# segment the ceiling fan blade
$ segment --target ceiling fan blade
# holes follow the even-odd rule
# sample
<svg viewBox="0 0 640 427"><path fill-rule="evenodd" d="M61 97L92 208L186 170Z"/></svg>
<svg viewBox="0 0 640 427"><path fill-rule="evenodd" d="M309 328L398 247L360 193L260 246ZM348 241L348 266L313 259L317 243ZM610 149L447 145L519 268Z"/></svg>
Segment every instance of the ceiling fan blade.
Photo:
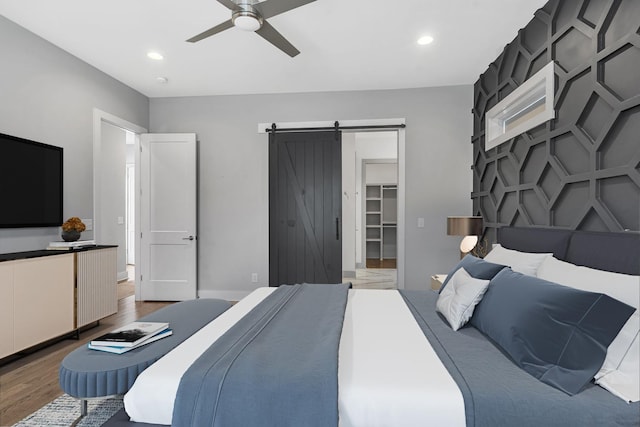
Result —
<svg viewBox="0 0 640 427"><path fill-rule="evenodd" d="M293 58L301 52L297 49L288 41L272 26L266 21L264 21L262 27L255 32L281 50Z"/></svg>
<svg viewBox="0 0 640 427"><path fill-rule="evenodd" d="M211 36L234 26L232 21L228 20L197 35L187 40L187 42L194 43Z"/></svg>
<svg viewBox="0 0 640 427"><path fill-rule="evenodd" d="M315 1L316 0L268 0L263 2L252 5L261 15L265 19L269 18L288 11Z"/></svg>
<svg viewBox="0 0 640 427"><path fill-rule="evenodd" d="M230 0L216 0L220 3L229 9L233 11L240 10L240 8L237 4Z"/></svg>

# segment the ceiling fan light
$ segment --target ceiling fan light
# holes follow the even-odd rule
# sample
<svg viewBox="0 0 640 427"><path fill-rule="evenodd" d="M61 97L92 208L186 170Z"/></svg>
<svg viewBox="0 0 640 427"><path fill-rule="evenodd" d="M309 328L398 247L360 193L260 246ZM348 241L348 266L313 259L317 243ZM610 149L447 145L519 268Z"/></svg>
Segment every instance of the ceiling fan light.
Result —
<svg viewBox="0 0 640 427"><path fill-rule="evenodd" d="M261 22L257 18L253 16L244 16L236 16L233 20L233 22L236 27L245 31L254 31L258 30L261 26Z"/></svg>

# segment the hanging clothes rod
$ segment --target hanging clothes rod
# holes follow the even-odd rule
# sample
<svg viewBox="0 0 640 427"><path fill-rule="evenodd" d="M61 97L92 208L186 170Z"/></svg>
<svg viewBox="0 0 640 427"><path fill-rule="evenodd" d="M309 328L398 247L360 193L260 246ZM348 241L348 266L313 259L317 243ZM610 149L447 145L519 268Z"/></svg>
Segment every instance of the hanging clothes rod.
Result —
<svg viewBox="0 0 640 427"><path fill-rule="evenodd" d="M295 128L277 128L274 122L271 127L265 129L265 132L292 132L315 131L326 131L353 130L368 130L391 129L403 129L407 126L405 124L389 125L380 125L346 126L340 126L338 121L336 121L333 127L317 127Z"/></svg>

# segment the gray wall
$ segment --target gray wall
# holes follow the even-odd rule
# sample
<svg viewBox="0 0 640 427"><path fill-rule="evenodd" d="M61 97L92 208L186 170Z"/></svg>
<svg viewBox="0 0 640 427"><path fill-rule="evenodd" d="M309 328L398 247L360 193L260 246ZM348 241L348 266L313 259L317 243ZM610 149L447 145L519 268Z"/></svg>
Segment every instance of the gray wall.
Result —
<svg viewBox="0 0 640 427"><path fill-rule="evenodd" d="M398 167L397 163L368 163L365 168L366 184L397 184L398 171Z"/></svg>
<svg viewBox="0 0 640 427"><path fill-rule="evenodd" d="M486 225L492 228L504 225L535 226L601 231L640 230L640 60L640 0L604 1L574 0L553 0L543 7L474 85L474 130L473 134L474 186L472 195L475 213L483 215ZM556 62L556 89L555 102L556 118L488 151L484 151L485 112L551 60Z"/></svg>
<svg viewBox="0 0 640 427"><path fill-rule="evenodd" d="M259 286L268 284L268 135L257 133L257 123L272 122L323 121L391 118L406 118L406 287L427 289L430 275L448 271L458 260L458 240L446 235L446 215L469 214L471 210L469 195L472 184L469 168L471 146L468 142L472 124L469 108L472 103L472 86L380 91L198 97L151 99L151 132L196 132L199 140L199 294L205 296L228 295L232 292L245 293L257 287L250 282L252 272L259 274ZM417 228L417 217L426 218L425 228Z"/></svg>
<svg viewBox="0 0 640 427"><path fill-rule="evenodd" d="M64 198L63 211L64 219L74 215L83 218L93 218L93 191L92 187L93 167L92 147L93 129L93 108L97 108L144 127L148 127L149 117L148 98L4 18L0 15L0 132L59 146L64 147ZM44 248L50 240L60 240L58 227L47 228L0 229L0 252L11 252ZM92 238L92 232L83 232L82 239Z"/></svg>
<svg viewBox="0 0 640 427"><path fill-rule="evenodd" d="M391 118L406 118L406 284L408 288L427 288L429 275L447 271L457 260L457 240L446 235L444 223L447 215L466 214L470 209L471 178L469 174L471 119L469 112L473 94L471 86L385 91L175 98L151 100L0 16L0 55L3 64L0 68L0 132L65 147L65 186L64 217L93 218L92 159L93 107L157 132L197 132L200 141L199 280L203 294L228 291L246 293L257 286L250 282L252 272L259 273L259 285L266 285L268 275L268 187L267 136L257 133L257 123L277 121L344 120ZM43 248L49 241L59 239L59 228L0 230L0 253ZM425 228L417 229L417 217L427 218ZM84 232L82 238L92 238L92 232Z"/></svg>

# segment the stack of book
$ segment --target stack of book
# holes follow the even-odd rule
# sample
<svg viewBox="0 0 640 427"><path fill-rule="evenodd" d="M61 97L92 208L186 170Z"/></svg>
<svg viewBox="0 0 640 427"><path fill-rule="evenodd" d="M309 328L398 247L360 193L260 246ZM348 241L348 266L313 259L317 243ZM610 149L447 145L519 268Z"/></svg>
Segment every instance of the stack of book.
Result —
<svg viewBox="0 0 640 427"><path fill-rule="evenodd" d="M89 343L87 348L107 352L121 354L171 335L172 331L169 327L169 323L157 322L134 322L99 337Z"/></svg>
<svg viewBox="0 0 640 427"><path fill-rule="evenodd" d="M62 241L58 241L50 242L46 250L69 250L78 249L91 246L96 246L95 240L80 240L71 242Z"/></svg>

